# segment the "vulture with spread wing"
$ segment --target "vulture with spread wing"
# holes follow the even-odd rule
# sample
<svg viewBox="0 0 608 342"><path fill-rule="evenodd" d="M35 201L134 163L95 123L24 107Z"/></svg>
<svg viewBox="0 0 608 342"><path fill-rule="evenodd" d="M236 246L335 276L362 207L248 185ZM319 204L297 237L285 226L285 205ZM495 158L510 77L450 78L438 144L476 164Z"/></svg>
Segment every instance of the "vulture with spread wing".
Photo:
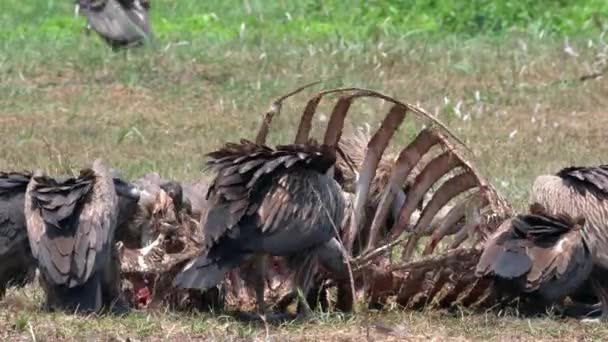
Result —
<svg viewBox="0 0 608 342"><path fill-rule="evenodd" d="M40 171L35 172L28 186L25 201L25 212L29 240L31 249L41 274L41 281L47 297L47 306L51 309L86 312L97 312L104 308L112 308L119 296L119 266L114 244L114 235L117 223L118 201L113 181L109 171L98 159L90 169L82 170L77 178L55 179L45 175Z"/></svg>
<svg viewBox="0 0 608 342"><path fill-rule="evenodd" d="M589 279L593 266L591 251L581 232L586 221L582 218L573 218L566 214L550 215L540 204L532 204L529 214L519 215L504 222L495 233L487 241L476 270L477 275L483 277L494 277L497 290L509 295L530 294L529 298L543 304L537 308L541 309L547 305L555 304L567 296L574 294Z"/></svg>
<svg viewBox="0 0 608 342"><path fill-rule="evenodd" d="M23 208L24 208L25 194L31 175L26 173L15 173L17 172L6 173L0 172L0 257L2 261L0 264L0 299L4 296L7 287L11 285L21 285L28 281L31 277L35 268L35 263L32 257L27 237L27 231L25 218Z"/></svg>
<svg viewBox="0 0 608 342"><path fill-rule="evenodd" d="M150 26L149 18L150 0L76 0L76 13L80 12L86 16L88 21L87 28L95 31L110 45L114 48L137 46L152 40L153 36Z"/></svg>

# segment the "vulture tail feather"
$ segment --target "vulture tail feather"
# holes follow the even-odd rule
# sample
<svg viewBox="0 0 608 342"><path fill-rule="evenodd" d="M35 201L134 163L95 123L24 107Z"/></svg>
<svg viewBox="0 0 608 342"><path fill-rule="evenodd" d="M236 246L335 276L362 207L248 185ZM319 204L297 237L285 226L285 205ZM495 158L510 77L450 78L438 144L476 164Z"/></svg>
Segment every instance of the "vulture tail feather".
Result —
<svg viewBox="0 0 608 342"><path fill-rule="evenodd" d="M206 290L220 283L228 272L239 265L244 260L244 255L238 254L212 260L205 255L199 257L189 264L185 266L181 273L178 274L174 280L174 286L181 288Z"/></svg>

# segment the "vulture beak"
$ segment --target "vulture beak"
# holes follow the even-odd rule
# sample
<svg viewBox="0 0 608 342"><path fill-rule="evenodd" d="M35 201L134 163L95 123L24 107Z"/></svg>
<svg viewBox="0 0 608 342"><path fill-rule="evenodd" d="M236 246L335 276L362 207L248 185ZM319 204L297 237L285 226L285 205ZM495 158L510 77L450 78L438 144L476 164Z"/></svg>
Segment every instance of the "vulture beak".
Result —
<svg viewBox="0 0 608 342"><path fill-rule="evenodd" d="M114 184L116 193L120 196L135 200L139 200L141 196L141 191L136 187L118 178L114 178Z"/></svg>

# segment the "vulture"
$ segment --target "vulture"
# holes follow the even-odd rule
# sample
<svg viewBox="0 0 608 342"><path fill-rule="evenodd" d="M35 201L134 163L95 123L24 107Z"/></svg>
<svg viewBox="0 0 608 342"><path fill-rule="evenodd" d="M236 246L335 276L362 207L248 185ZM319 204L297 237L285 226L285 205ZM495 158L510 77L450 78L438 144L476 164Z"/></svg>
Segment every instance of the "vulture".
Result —
<svg viewBox="0 0 608 342"><path fill-rule="evenodd" d="M604 274L608 268L608 165L586 167L568 167L561 170L556 175L541 175L535 179L530 196L530 203L539 203L551 214L566 214L572 217L583 217L586 221L581 231L582 239L588 247L593 264L590 286L602 305L602 320L606 320L608 316L608 278Z"/></svg>
<svg viewBox="0 0 608 342"><path fill-rule="evenodd" d="M285 256L295 270L295 287L304 294L305 298L312 281L311 267L318 262L338 278L344 280L348 276L341 246L336 237L345 213L345 202L341 188L333 177L336 154L335 148L330 145L316 143L283 145L273 148L241 139L240 144L228 143L218 150L208 154L209 158L207 164L216 175L208 190L208 210L203 222L206 252L188 263L173 281L180 288L208 289L216 285L224 279L225 274L252 258L256 266L254 286L258 310L261 314L265 313L264 293L265 255ZM311 312L308 305L304 299L300 303L298 315L301 319Z"/></svg>
<svg viewBox="0 0 608 342"><path fill-rule="evenodd" d="M0 299L4 296L7 287L11 285L22 285L32 278L35 268L28 241L27 234L26 222L23 209L24 208L25 194L31 175L27 173L18 173L14 172L8 173L0 172L0 257L2 261L0 264Z"/></svg>
<svg viewBox="0 0 608 342"><path fill-rule="evenodd" d="M136 249L146 247L157 239L161 222L164 227L177 226L181 221L181 212L198 218L206 205L204 185L183 183L164 180L156 173L150 173L133 182L139 193L140 197L138 202L132 203L135 214L123 224L119 223L117 231L117 239L123 242L126 248ZM169 196L160 196L161 190Z"/></svg>
<svg viewBox="0 0 608 342"><path fill-rule="evenodd" d="M33 279L35 268L35 262L30 249L24 212L25 197L26 189L31 178L31 173L23 172L0 172L0 256L4 261L0 267L0 299L4 294L9 285L22 285ZM137 203L139 199L139 191L130 184L118 177L114 177L114 183L118 197L118 219L119 225L124 223L131 219L137 208Z"/></svg>
<svg viewBox="0 0 608 342"><path fill-rule="evenodd" d="M121 309L119 301L119 267L114 242L114 237L119 209L116 190L121 190L121 186L115 187L109 170L100 160L96 160L91 168L83 169L78 177L58 179L52 178L39 171L34 172L26 190L24 210L30 247L41 275L41 283L46 293L46 304L49 309L56 309L74 312L98 312L104 309Z"/></svg>
<svg viewBox="0 0 608 342"><path fill-rule="evenodd" d="M608 164L594 167L569 167L563 169L554 175L541 175L535 179L530 196L531 215L518 216L512 220L506 221L488 241L477 267L477 274L481 276L493 276L502 280L498 284L508 284L511 290L538 293L545 302L553 303L569 295L575 302L590 288L602 305L602 320L608 319L608 299L606 270L608 270Z"/></svg>
<svg viewBox="0 0 608 342"><path fill-rule="evenodd" d="M581 217L573 218L567 214L550 214L540 204L532 204L529 214L518 215L504 222L487 241L476 268L476 275L482 277L494 277L496 288L504 294L515 296L522 294L541 304L540 308L553 304L574 293L589 280L593 267L591 251L583 236L582 231L586 220Z"/></svg>
<svg viewBox="0 0 608 342"><path fill-rule="evenodd" d="M116 194L118 196L117 203L117 231L128 225L132 221L139 208L138 206L142 192L130 183L117 176L113 176L113 182Z"/></svg>
<svg viewBox="0 0 608 342"><path fill-rule="evenodd" d="M149 20L150 0L76 0L75 10L77 14L81 13L87 17L88 24L86 29L93 29L114 49L141 45L144 43L150 42L153 38Z"/></svg>

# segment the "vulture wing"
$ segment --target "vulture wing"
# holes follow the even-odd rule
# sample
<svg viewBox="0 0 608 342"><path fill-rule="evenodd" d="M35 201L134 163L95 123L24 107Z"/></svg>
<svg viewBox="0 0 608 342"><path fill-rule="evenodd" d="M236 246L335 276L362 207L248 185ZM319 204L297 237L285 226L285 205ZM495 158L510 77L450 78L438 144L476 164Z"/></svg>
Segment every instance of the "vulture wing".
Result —
<svg viewBox="0 0 608 342"><path fill-rule="evenodd" d="M207 214L204 227L207 246L213 244L221 237L232 229L245 216L253 215L259 211L264 231L276 229L279 218L290 212L303 208L286 207L289 194L294 189L278 189L268 196L253 196L259 188L273 183L273 176L282 170L290 169L295 170L299 167L316 170L322 175L335 163L336 157L328 146L315 144L278 146L275 150L243 139L240 144L227 144L221 149L209 154L210 159L206 164L217 174L208 190L209 210Z"/></svg>
<svg viewBox="0 0 608 342"><path fill-rule="evenodd" d="M21 243L27 240L27 233L24 212L24 202L25 192L31 175L23 173L0 173L0 255L6 255L12 252L16 248L21 248Z"/></svg>
<svg viewBox="0 0 608 342"><path fill-rule="evenodd" d="M595 193L600 194L604 197L608 197L608 165L599 165L601 166L589 167L571 167L565 168L558 172L557 175L568 182L582 193L589 189L593 189Z"/></svg>
<svg viewBox="0 0 608 342"><path fill-rule="evenodd" d="M31 175L22 173L0 173L0 260L3 260L0 264L0 298L2 297L7 286L11 284L21 285L27 281L28 275L28 271L34 264L28 244L26 223L24 213L24 206L25 192Z"/></svg>
<svg viewBox="0 0 608 342"><path fill-rule="evenodd" d="M25 210L28 226L28 233L33 254L45 279L55 285L78 286L84 284L95 271L99 270L110 255L110 248L116 223L117 207L117 199L112 179L108 170L97 160L92 169L83 170L79 177L62 180L57 180L38 173L34 175L27 189Z"/></svg>
<svg viewBox="0 0 608 342"><path fill-rule="evenodd" d="M525 292L539 291L543 297L553 300L562 297L575 290L589 275L592 265L589 251L583 240L580 230L583 223L576 221L565 215L552 216L545 213L534 213L536 214L520 215L503 223L493 236L488 240L476 269L477 276L491 276L515 284L518 289Z"/></svg>
<svg viewBox="0 0 608 342"><path fill-rule="evenodd" d="M330 220L339 227L344 213L344 201L338 184L324 173L335 164L336 156L328 146L315 144L278 146L274 149L242 139L241 144L227 144L221 149L209 154L210 158L207 164L217 174L208 191L209 209L204 219L205 247L210 250L208 255L203 255L189 263L173 282L178 286L189 288L207 288L218 283L224 273L239 263L244 252L263 251L275 255L283 255L324 243L334 235ZM230 240L221 240L228 243L218 243L224 236L230 236ZM329 231L319 231L317 227L328 227ZM334 213L335 217L330 217L327 213ZM239 229L233 229L239 224Z"/></svg>

